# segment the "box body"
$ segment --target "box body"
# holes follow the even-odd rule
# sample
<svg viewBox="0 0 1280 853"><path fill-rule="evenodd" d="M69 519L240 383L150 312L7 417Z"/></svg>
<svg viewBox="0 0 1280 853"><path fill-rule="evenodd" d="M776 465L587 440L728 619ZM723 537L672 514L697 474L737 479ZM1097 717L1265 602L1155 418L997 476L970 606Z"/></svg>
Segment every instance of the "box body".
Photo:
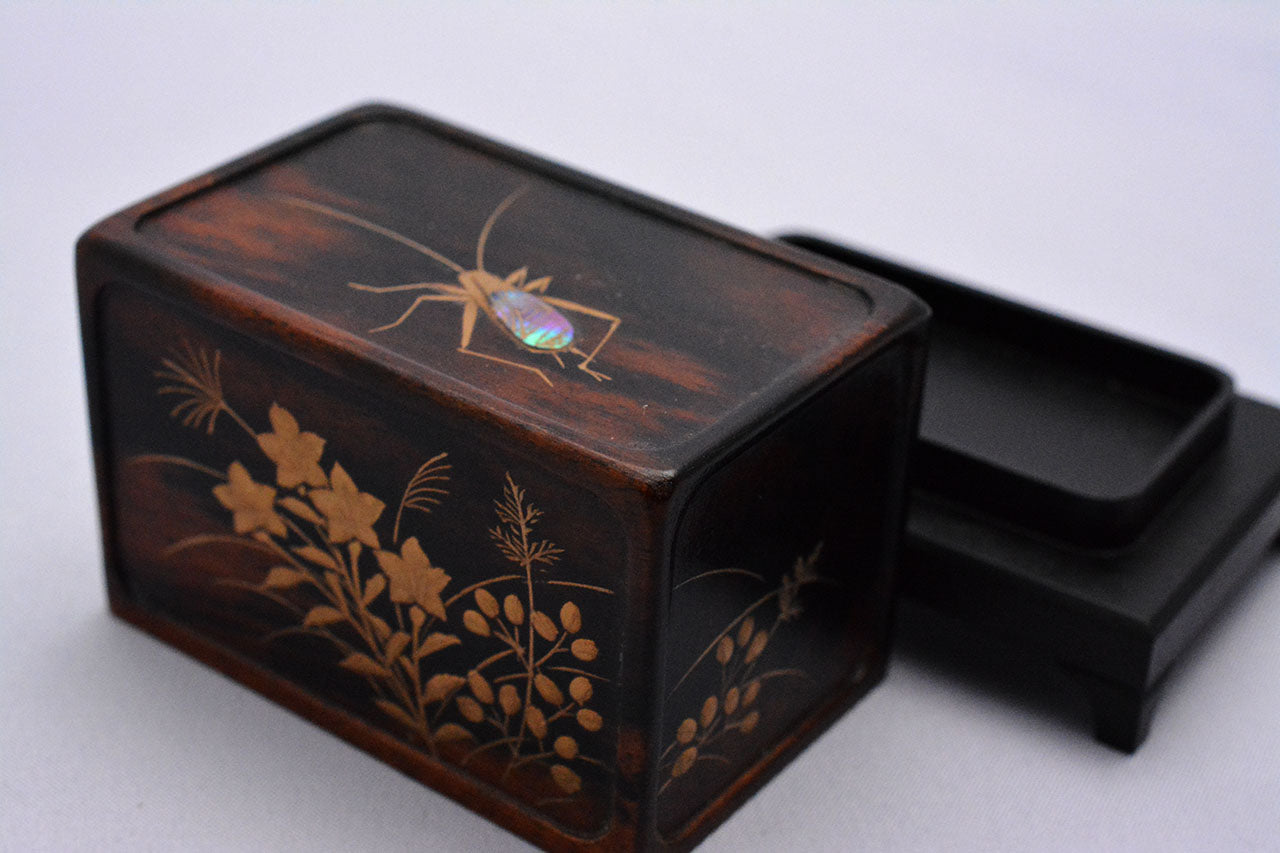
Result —
<svg viewBox="0 0 1280 853"><path fill-rule="evenodd" d="M567 849L688 848L882 674L907 451L915 428L926 310L897 287L804 262L783 249L401 110L374 106L349 112L107 219L79 244L79 283L110 600L119 614L541 845Z"/></svg>

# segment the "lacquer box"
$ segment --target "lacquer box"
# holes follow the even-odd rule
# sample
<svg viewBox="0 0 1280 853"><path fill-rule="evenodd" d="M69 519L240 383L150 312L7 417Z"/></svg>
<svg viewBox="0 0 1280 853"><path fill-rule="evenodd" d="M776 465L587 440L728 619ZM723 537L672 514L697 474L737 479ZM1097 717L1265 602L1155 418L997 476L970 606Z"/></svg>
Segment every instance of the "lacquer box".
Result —
<svg viewBox="0 0 1280 853"><path fill-rule="evenodd" d="M78 244L79 289L110 601L114 612L540 845L556 849L688 849L882 676L908 450L916 429L927 309L903 288L716 224L406 111L369 106L343 114L115 215L93 228Z"/></svg>

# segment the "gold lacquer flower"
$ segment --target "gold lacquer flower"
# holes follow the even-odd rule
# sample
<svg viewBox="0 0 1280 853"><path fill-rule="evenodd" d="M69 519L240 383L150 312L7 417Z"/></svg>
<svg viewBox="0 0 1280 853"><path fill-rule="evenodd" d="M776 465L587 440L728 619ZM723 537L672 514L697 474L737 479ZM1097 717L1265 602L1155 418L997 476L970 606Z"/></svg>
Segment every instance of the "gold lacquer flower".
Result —
<svg viewBox="0 0 1280 853"><path fill-rule="evenodd" d="M310 496L313 503L325 517L330 541L336 544L355 539L371 547L378 547L378 536L371 526L376 522L385 506L382 501L370 494L361 492L339 463L335 462L330 477L331 489L315 489Z"/></svg>
<svg viewBox="0 0 1280 853"><path fill-rule="evenodd" d="M295 418L286 409L274 403L268 414L274 432L257 435L257 442L262 450L277 466L277 482L280 487L288 489L304 484L314 487L328 486L328 480L319 463L325 446L325 440L313 432L301 432Z"/></svg>
<svg viewBox="0 0 1280 853"><path fill-rule="evenodd" d="M287 532L283 521L275 511L276 488L255 482L241 462L233 462L228 469L227 482L214 487L212 491L216 499L227 509L233 512L233 524L236 534L246 534L262 529L278 536L284 536Z"/></svg>
<svg viewBox="0 0 1280 853"><path fill-rule="evenodd" d="M387 551L374 552L379 565L390 582L390 597L393 602L405 604L416 604L428 613L442 620L446 619L446 610L440 594L451 579L445 571L431 564L416 537L411 537L403 543L400 556Z"/></svg>

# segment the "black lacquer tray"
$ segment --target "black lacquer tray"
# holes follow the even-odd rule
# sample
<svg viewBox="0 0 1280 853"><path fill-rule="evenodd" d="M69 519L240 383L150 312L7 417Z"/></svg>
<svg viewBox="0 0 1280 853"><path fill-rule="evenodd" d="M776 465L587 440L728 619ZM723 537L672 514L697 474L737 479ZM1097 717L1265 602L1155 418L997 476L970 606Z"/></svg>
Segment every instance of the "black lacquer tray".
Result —
<svg viewBox="0 0 1280 853"><path fill-rule="evenodd" d="M1146 735L1155 696L1171 665L1251 571L1280 529L1280 409L1234 393L1229 376L1209 366L843 246L806 236L788 236L785 241L905 286L929 303L934 312L902 583L902 593L933 612L1006 648L1012 644L1068 672L1088 692L1098 739L1123 751L1134 751Z"/></svg>

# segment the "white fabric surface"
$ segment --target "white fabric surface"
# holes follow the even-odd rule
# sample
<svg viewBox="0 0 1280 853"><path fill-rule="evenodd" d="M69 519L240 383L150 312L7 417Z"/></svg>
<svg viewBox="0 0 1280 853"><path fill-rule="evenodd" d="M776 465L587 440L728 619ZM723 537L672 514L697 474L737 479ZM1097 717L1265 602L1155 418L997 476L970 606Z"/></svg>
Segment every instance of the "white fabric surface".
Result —
<svg viewBox="0 0 1280 853"><path fill-rule="evenodd" d="M1280 401L1280 8L1271 3L821 4L102 4L0 3L0 770L0 850L516 850L521 841L105 613L73 291L72 242L94 219L348 104L373 98L400 102L759 233L806 227L1223 365L1247 392ZM1129 758L1093 743L1077 698L1049 684L1023 688L998 677L971 677L960 652L949 666L898 653L887 681L707 840L704 850L1280 850L1280 560L1273 551L1264 570L1173 674L1145 747Z"/></svg>

